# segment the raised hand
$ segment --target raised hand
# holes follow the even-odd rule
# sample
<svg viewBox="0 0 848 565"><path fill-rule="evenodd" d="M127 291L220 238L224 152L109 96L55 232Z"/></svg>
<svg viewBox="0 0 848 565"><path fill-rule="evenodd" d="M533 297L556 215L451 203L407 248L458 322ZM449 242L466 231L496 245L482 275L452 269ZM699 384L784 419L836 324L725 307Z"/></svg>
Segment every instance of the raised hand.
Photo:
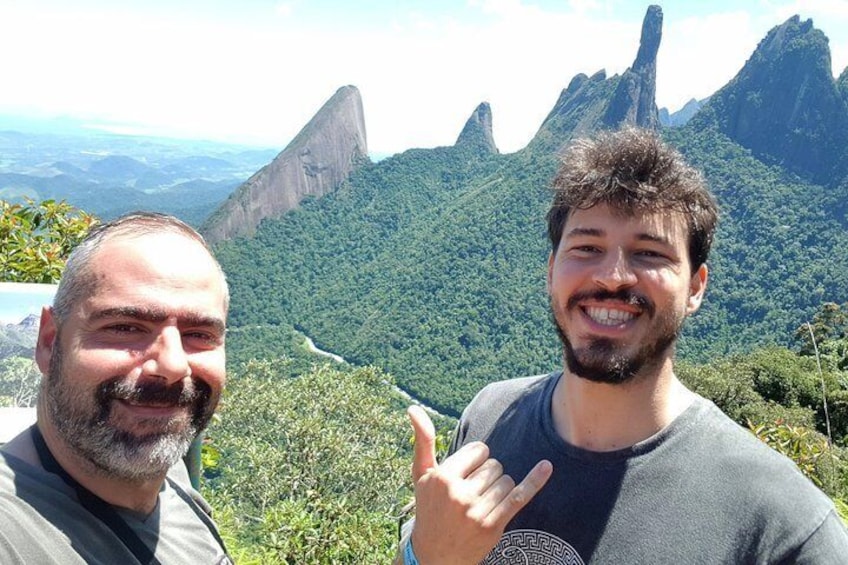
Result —
<svg viewBox="0 0 848 565"><path fill-rule="evenodd" d="M416 508L412 539L413 548L420 565L478 564L498 542L508 522L537 494L552 474L552 464L546 460L540 461L517 486L509 475L504 474L501 464L489 456L489 448L482 442L473 442L465 445L439 465L436 460L434 427L427 413L420 406L412 406L407 410L416 436L412 471L415 488Z"/></svg>

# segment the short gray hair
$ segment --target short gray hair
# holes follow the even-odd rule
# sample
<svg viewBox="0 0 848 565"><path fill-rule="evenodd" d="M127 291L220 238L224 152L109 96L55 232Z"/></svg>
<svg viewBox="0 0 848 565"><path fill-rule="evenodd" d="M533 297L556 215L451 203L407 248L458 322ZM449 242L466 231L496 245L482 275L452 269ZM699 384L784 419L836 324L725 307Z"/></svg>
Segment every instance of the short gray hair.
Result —
<svg viewBox="0 0 848 565"><path fill-rule="evenodd" d="M229 305L229 292L225 274L205 239L193 228L181 220L173 216L154 212L131 212L108 222L95 226L71 253L67 261L53 301L53 313L59 325L66 319L74 305L95 292L97 282L89 267L91 261L99 246L109 239L120 236L134 236L166 232L180 234L201 244L207 251L214 262L222 278L225 295L225 311Z"/></svg>

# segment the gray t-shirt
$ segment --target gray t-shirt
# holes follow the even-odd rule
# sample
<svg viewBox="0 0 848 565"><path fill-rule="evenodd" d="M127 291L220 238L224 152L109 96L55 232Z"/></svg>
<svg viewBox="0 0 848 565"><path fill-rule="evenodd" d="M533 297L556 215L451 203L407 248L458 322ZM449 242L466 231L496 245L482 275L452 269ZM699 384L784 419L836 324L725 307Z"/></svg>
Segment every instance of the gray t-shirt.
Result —
<svg viewBox="0 0 848 565"><path fill-rule="evenodd" d="M485 442L508 474L519 482L541 458L553 463L554 474L537 496L511 521L499 543L483 562L488 565L525 564L719 563L734 564L799 563L848 564L848 535L830 500L801 474L796 466L725 416L715 405L700 397L665 429L632 447L611 452L591 452L566 443L555 431L551 414L552 394L561 372L550 375L511 380L489 385L481 391L463 413L451 451L468 442L477 440Z"/></svg>
<svg viewBox="0 0 848 565"><path fill-rule="evenodd" d="M30 433L25 431L0 452L0 562L4 565L33 565L131 564L139 562L112 530L80 504L75 491L58 476L48 472L28 458L14 455L9 451L32 453ZM190 505L197 505L201 512L208 512L208 507L199 495L188 486L186 469L177 466L168 473L177 488L188 494L191 500L187 502L167 480L161 490L156 508L149 516L143 516L125 509L117 509L122 518L148 547L155 548L155 557L163 564L230 564L229 559L209 528Z"/></svg>

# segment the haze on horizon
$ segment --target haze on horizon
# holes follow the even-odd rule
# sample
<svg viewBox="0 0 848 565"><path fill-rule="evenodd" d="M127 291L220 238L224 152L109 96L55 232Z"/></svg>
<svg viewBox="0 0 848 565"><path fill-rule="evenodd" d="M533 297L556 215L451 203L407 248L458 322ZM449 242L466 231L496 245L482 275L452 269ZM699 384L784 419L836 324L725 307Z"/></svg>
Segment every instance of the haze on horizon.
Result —
<svg viewBox="0 0 848 565"><path fill-rule="evenodd" d="M116 132L202 139L283 148L340 86L351 84L361 90L370 153L391 154L411 148L452 145L474 108L485 100L492 105L495 142L503 153L524 148L573 76L605 69L608 76L623 72L636 58L643 16L650 2L626 0L466 0L415 0L403 3L374 0L366 6L334 0L186 0L177 4L166 0L77 0L71 7L59 0L0 0L0 49L4 54L4 88L0 90L0 114L40 117L70 116ZM843 0L722 0L706 3L670 0L658 3L664 12L663 37L658 57L657 104L675 112L690 99L707 97L733 78L768 31L796 13L812 22L829 37L835 77L848 65L848 3Z"/></svg>

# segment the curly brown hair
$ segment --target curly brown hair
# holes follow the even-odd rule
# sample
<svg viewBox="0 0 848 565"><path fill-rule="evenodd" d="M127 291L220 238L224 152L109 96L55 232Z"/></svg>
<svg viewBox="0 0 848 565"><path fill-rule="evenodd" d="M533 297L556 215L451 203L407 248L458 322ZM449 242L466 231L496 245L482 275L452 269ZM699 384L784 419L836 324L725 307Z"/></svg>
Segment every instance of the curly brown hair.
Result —
<svg viewBox="0 0 848 565"><path fill-rule="evenodd" d="M618 131L601 133L593 139L579 139L572 143L564 154L561 167L553 182L553 202L547 215L548 231L554 253L558 247L566 221L573 210L590 208L597 204L605 204L629 217L642 212L672 211L682 213L688 224L690 266L694 272L706 261L713 241L718 213L717 205L700 172L687 164L680 153L663 142L654 131L630 127Z"/></svg>

